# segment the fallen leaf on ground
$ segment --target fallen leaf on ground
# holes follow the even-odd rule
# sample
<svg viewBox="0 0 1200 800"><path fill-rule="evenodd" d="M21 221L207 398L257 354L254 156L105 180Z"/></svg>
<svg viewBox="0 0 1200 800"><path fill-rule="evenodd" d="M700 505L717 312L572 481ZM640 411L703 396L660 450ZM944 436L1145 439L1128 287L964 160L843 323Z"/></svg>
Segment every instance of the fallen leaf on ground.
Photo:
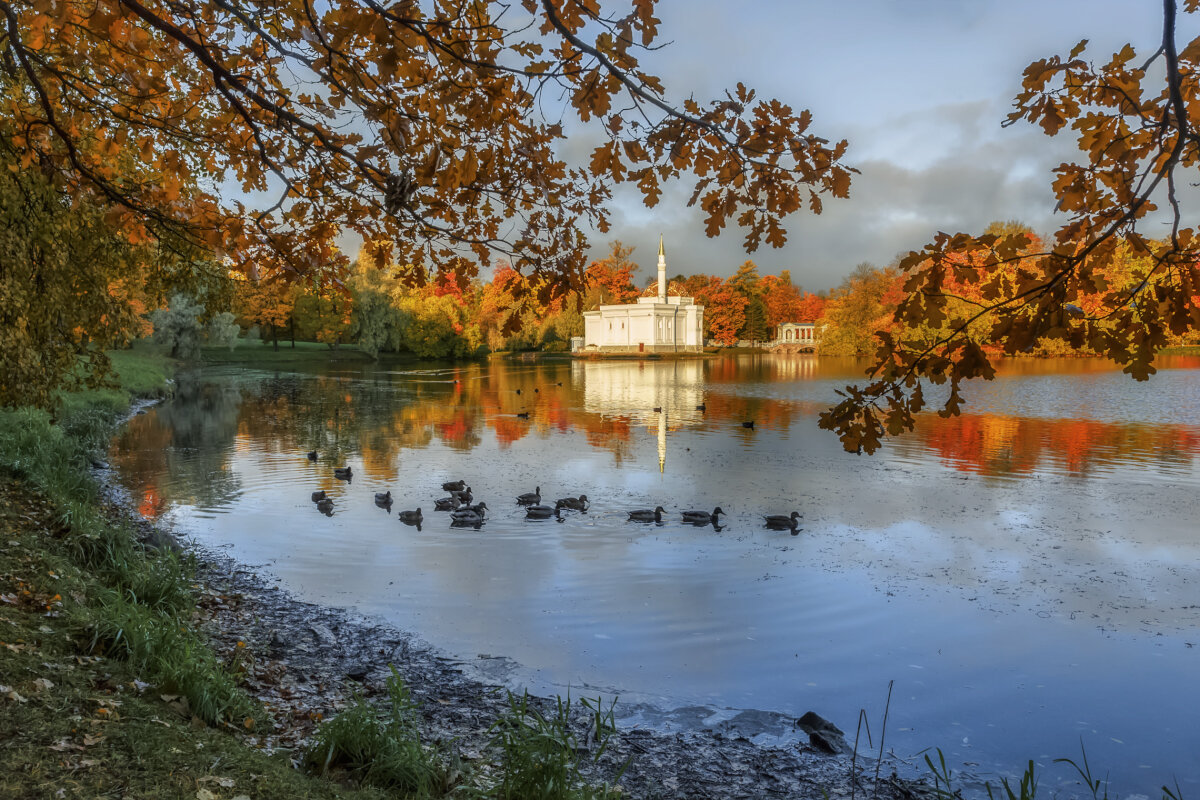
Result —
<svg viewBox="0 0 1200 800"><path fill-rule="evenodd" d="M80 750L84 748L80 745L76 744L65 738L47 747L53 751L62 752L70 750Z"/></svg>

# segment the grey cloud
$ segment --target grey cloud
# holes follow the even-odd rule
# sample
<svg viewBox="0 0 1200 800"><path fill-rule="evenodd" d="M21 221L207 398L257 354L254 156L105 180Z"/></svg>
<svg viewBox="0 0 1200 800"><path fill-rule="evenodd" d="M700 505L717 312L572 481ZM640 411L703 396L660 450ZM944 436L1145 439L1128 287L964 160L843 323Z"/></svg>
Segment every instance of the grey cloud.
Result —
<svg viewBox="0 0 1200 800"><path fill-rule="evenodd" d="M666 237L669 272L731 275L744 260L751 257L765 274L790 269L795 280L810 291L834 287L860 261L884 265L903 252L922 247L939 231L978 232L996 219L1019 219L1041 232L1054 229L1051 169L1074 152L1070 137L1050 139L1031 129L999 129L994 107L983 102L947 106L902 119L883 121L872 135L878 140L882 134L892 141L893 158L870 158L854 163L862 174L854 177L849 200L828 199L822 215L798 214L788 219L789 242L782 250L764 248L750 255L742 249L742 232L729 227L716 240L705 237L702 211L685 208L690 187L676 183L666 192L656 210L644 209L635 194L623 186L618 196L610 235L591 234L593 258L603 256L612 237L639 248L634 257L642 266L641 279L647 278L660 231ZM905 142L919 143L930 126L948 133L933 150L914 159L921 166L907 166L896 162L906 159Z"/></svg>

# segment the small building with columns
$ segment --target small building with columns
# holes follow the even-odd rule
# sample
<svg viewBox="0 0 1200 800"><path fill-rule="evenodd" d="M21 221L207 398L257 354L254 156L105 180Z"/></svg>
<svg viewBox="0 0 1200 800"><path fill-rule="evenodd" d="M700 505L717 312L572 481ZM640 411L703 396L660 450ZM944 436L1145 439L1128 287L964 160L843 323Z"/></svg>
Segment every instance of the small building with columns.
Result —
<svg viewBox="0 0 1200 800"><path fill-rule="evenodd" d="M661 235L658 256L658 279L655 285L633 304L601 305L598 309L584 313L584 350L606 352L697 352L703 350L703 307L696 305L691 297L683 296L679 287L668 287L664 246Z"/></svg>

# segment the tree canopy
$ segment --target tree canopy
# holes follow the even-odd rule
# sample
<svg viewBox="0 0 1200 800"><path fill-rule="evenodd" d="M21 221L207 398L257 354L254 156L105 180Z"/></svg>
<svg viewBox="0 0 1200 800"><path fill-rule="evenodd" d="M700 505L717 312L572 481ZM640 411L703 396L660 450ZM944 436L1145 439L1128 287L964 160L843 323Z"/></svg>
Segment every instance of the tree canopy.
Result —
<svg viewBox="0 0 1200 800"><path fill-rule="evenodd" d="M714 101L672 101L665 87L638 64L641 53L659 45L655 0L635 0L623 11L603 11L598 0L486 0L278 2L251 0L0 0L0 122L24 169L36 165L52 174L64 195L92 194L110 206L109 218L134 243L157 241L168 232L216 253L245 274L298 276L331 264L347 266L334 238L346 230L377 244L380 260L406 266L405 279L418 284L432 271L454 272L463 282L501 251L523 274L542 274L565 286L581 283L587 229L606 231L613 185L633 182L649 206L657 203L664 183L690 172L694 202L706 212L709 236L733 222L744 230L746 248L786 243L785 217L804 208L820 212L823 195L847 196L852 169L842 163L846 142L833 143L809 130L811 116L739 84ZM559 145L586 124L599 142L586 163L567 163Z"/></svg>
<svg viewBox="0 0 1200 800"><path fill-rule="evenodd" d="M1177 1L1163 0L1163 31L1156 51L1138 56L1131 44L1099 63L1086 60L1087 40L1080 41L1067 55L1038 60L1029 66L1006 124L1037 123L1049 137L1072 130L1078 144L1080 159L1057 166L1052 186L1065 222L1046 242L1032 242L1026 232L1005 225L981 235L938 233L931 244L900 259L906 295L894 311L895 330L877 332L877 347L867 386L846 386L841 403L822 414L821 426L836 431L849 452L873 452L885 437L913 429L916 414L925 407L924 389L929 383L947 386L939 414L956 415L963 401L962 381L995 374L985 345L999 343L1003 354L1020 354L1048 336L1111 358L1135 379L1146 380L1154 371L1153 356L1171 337L1200 326L1200 236L1185 220L1180 198L1200 163L1200 36L1180 47L1176 40ZM1130 259L1148 262L1148 269L1132 273L1122 265ZM1200 0L1184 0L1183 12L1195 14ZM1112 274L1131 275L1131 280L1109 281Z"/></svg>

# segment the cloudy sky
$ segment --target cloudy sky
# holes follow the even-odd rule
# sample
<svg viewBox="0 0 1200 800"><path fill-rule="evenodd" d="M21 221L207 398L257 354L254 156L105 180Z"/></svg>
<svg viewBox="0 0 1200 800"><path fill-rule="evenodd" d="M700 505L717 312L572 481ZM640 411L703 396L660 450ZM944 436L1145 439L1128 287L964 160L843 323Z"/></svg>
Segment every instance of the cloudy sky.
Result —
<svg viewBox="0 0 1200 800"><path fill-rule="evenodd" d="M642 59L649 71L663 78L673 101L692 93L699 99L712 98L741 81L770 97L813 111L812 132L831 140L849 139L848 163L862 171L853 181L850 200L827 202L823 215L799 214L789 219L789 244L781 250L761 249L751 256L764 274L790 268L795 281L811 292L833 287L859 262L888 263L898 254L922 247L938 230L979 232L993 219L1018 219L1043 232L1057 228L1050 189L1051 169L1074 152L1073 138L1062 134L1052 140L1027 123L1001 129L1026 65L1039 58L1066 53L1082 37L1091 40L1085 58L1104 62L1127 41L1149 56L1161 35L1161 3L1156 0L713 0L659 0L660 36L671 45ZM642 281L650 277L660 231L666 236L669 272L731 274L746 257L736 227L716 239L706 239L701 215L685 207L689 188L677 184L652 211L641 206L635 194L619 195L612 233L592 235L595 257L603 256L612 237L634 246ZM1191 40L1197 20L1184 15L1177 38Z"/></svg>

